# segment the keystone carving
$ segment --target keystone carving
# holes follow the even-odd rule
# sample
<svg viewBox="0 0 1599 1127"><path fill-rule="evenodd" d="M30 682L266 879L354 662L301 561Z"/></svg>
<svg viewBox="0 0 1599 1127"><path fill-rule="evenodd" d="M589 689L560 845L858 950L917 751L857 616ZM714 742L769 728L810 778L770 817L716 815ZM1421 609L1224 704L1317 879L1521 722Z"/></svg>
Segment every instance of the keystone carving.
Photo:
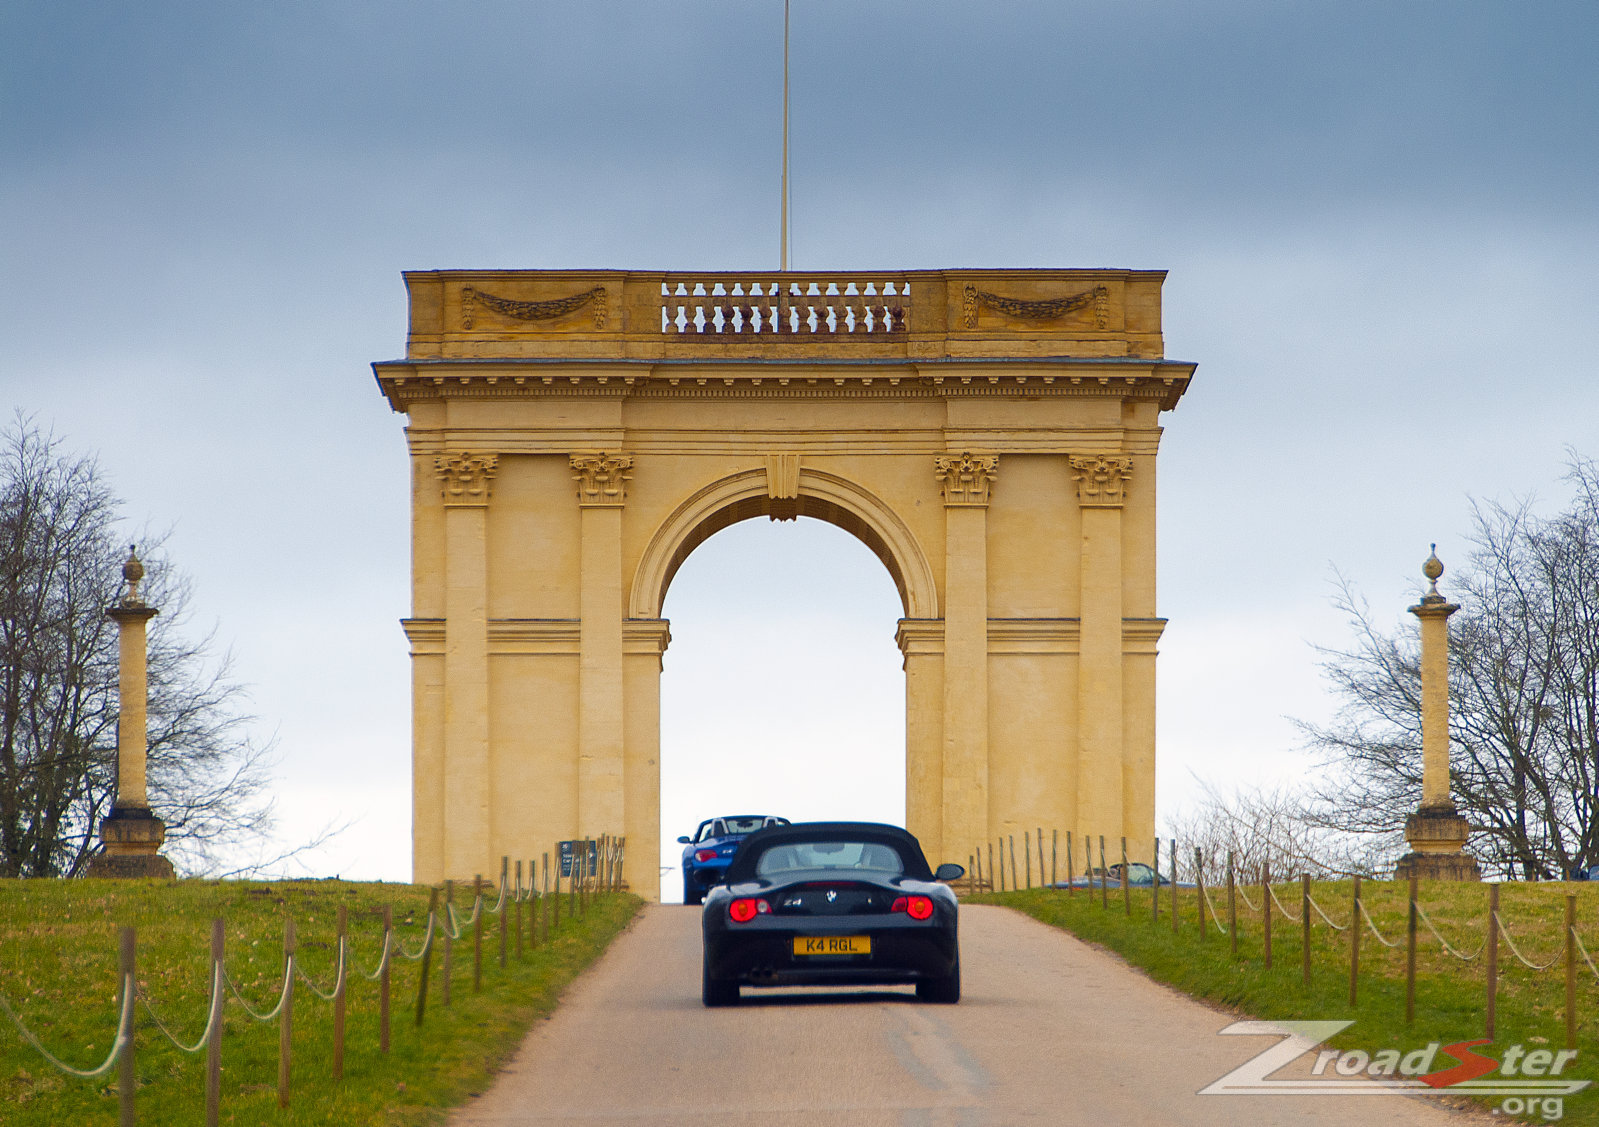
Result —
<svg viewBox="0 0 1599 1127"><path fill-rule="evenodd" d="M601 330L605 329L607 317L607 292L603 286L597 286L587 291L557 299L533 302L506 299L468 286L463 288L461 296L462 327L469 330L474 327L476 308L479 304L506 317L526 321L555 319L576 311L586 305L593 303L594 329Z"/></svg>
<svg viewBox="0 0 1599 1127"><path fill-rule="evenodd" d="M497 470L497 454L463 453L436 456L434 461L435 473L441 483L443 499L446 505L486 505L490 495L490 483Z"/></svg>
<svg viewBox="0 0 1599 1127"><path fill-rule="evenodd" d="M1080 506L1106 508L1123 506L1126 482L1132 473L1132 458L1123 456L1070 457L1070 465L1078 485Z"/></svg>
<svg viewBox="0 0 1599 1127"><path fill-rule="evenodd" d="M998 455L974 455L968 452L957 456L935 456L935 476L942 484L942 493L946 506L987 506L989 498L990 484L997 476Z"/></svg>
<svg viewBox="0 0 1599 1127"><path fill-rule="evenodd" d="M633 465L633 456L594 454L590 455L572 455L570 460L574 479L578 484L577 494L579 506L622 506L626 500L625 485Z"/></svg>
<svg viewBox="0 0 1599 1127"><path fill-rule="evenodd" d="M797 520L798 510L800 455L796 454L766 455L767 494L770 501L770 519L774 521Z"/></svg>

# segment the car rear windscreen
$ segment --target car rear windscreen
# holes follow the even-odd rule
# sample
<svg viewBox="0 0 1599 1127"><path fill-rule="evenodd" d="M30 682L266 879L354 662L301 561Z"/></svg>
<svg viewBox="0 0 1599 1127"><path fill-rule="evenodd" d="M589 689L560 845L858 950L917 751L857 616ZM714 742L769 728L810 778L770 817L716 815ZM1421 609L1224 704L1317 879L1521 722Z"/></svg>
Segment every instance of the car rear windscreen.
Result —
<svg viewBox="0 0 1599 1127"><path fill-rule="evenodd" d="M763 852L756 861L755 871L758 876L768 877L800 871L814 870L867 871L877 874L902 875L905 870L903 861L895 849L879 842L839 841L777 843Z"/></svg>
<svg viewBox="0 0 1599 1127"><path fill-rule="evenodd" d="M768 822L764 815L744 818L732 817L719 820L727 835L740 835L752 833L761 828Z"/></svg>

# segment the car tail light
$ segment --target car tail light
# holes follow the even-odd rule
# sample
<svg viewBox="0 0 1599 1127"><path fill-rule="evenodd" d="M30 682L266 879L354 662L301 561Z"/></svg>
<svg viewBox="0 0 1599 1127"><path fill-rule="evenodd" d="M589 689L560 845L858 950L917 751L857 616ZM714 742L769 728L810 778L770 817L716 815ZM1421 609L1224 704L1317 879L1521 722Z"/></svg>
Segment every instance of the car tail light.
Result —
<svg viewBox="0 0 1599 1127"><path fill-rule="evenodd" d="M731 902L728 909L730 919L736 923L747 923L754 919L757 914L766 914L771 912L771 905L763 898L738 898Z"/></svg>
<svg viewBox="0 0 1599 1127"><path fill-rule="evenodd" d="M919 896L899 897L891 904L890 912L905 912L912 918L918 920L930 919L934 911L933 901L929 897Z"/></svg>
<svg viewBox="0 0 1599 1127"><path fill-rule="evenodd" d="M708 862L715 859L718 855L716 849L702 849L695 852L694 856L696 861L701 863Z"/></svg>

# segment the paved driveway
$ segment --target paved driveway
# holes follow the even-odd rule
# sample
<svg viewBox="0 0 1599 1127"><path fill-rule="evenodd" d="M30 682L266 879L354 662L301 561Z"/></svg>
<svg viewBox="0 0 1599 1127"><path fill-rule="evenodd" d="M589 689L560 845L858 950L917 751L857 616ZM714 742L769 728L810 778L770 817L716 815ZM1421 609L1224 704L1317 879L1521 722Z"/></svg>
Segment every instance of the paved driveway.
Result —
<svg viewBox="0 0 1599 1127"><path fill-rule="evenodd" d="M1184 998L1067 935L1004 908L966 906L961 913L964 998L956 1007L918 1004L907 987L860 994L818 989L750 990L736 1009L706 1010L699 1004L699 908L650 906L595 967L573 986L556 1015L536 1028L492 1089L452 1118L455 1127L563 1124L799 1127L1073 1125L1381 1124L1452 1127L1505 1120L1457 1113L1411 1097L1199 1096L1195 1093L1275 1042L1273 1038L1216 1035L1234 1019Z"/></svg>

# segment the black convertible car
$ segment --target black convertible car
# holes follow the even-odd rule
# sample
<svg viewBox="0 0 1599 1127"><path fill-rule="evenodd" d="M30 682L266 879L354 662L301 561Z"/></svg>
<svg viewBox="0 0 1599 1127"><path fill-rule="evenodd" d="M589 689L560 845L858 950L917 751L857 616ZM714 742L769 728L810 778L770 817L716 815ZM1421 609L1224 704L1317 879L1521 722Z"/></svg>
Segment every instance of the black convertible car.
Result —
<svg viewBox="0 0 1599 1127"><path fill-rule="evenodd" d="M943 882L964 876L964 867L948 863L931 872L917 839L901 828L876 823L814 822L764 828L746 837L727 871L725 882L708 893L702 912L703 948L702 1000L707 1007L736 1004L742 986L914 984L919 999L952 1004L960 999L956 896Z"/></svg>

